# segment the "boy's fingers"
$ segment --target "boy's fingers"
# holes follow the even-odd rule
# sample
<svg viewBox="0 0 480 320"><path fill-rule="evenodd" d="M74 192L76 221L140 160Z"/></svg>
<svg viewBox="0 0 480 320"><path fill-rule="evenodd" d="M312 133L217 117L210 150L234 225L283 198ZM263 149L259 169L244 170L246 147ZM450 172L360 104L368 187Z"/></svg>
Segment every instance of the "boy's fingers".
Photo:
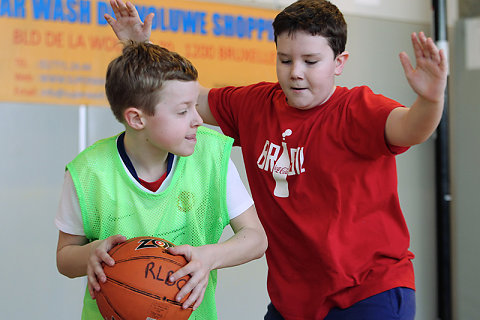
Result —
<svg viewBox="0 0 480 320"><path fill-rule="evenodd" d="M194 310L200 305L203 299L205 288L206 286L202 283L203 284L198 284L194 287L189 296L181 306L185 309L193 305Z"/></svg>
<svg viewBox="0 0 480 320"><path fill-rule="evenodd" d="M424 32L419 32L418 37L419 42L422 48L425 48L426 46L427 41L427 37L425 36Z"/></svg>
<svg viewBox="0 0 480 320"><path fill-rule="evenodd" d="M147 30L151 30L153 18L154 18L154 13L151 13L147 15L144 21L144 29Z"/></svg>
<svg viewBox="0 0 480 320"><path fill-rule="evenodd" d="M432 39L430 39L430 43L432 55L432 57L436 63L440 65L441 68L444 58L444 54L443 50L439 49L436 45Z"/></svg>
<svg viewBox="0 0 480 320"><path fill-rule="evenodd" d="M406 53L405 52L401 52L399 55L400 60L405 73L406 74L408 75L409 74L413 71L413 67L412 67L410 59Z"/></svg>
<svg viewBox="0 0 480 320"><path fill-rule="evenodd" d="M127 1L126 4L126 10L128 14L128 16L133 17L138 17L138 13L134 6L131 2Z"/></svg>
<svg viewBox="0 0 480 320"><path fill-rule="evenodd" d="M432 38L428 37L422 32L420 34L420 40L422 45L423 51L424 56L438 63L440 60L438 52L439 51Z"/></svg>
<svg viewBox="0 0 480 320"><path fill-rule="evenodd" d="M120 15L119 9L117 4L116 0L110 0L110 4L115 16L118 18Z"/></svg>
<svg viewBox="0 0 480 320"><path fill-rule="evenodd" d="M440 67L444 70L448 70L448 63L446 54L444 50L442 49L443 50L439 50L440 62Z"/></svg>
<svg viewBox="0 0 480 320"><path fill-rule="evenodd" d="M125 3L122 2L124 1L118 0L116 2L116 3L120 16L125 17L129 16L128 9Z"/></svg>
<svg viewBox="0 0 480 320"><path fill-rule="evenodd" d="M102 261L109 266L113 266L115 263L114 259L109 255L106 251L99 248L96 248L95 251L95 255ZM101 265L99 264L97 265L101 267Z"/></svg>
<svg viewBox="0 0 480 320"><path fill-rule="evenodd" d="M191 252L191 246L187 245L179 245L181 246L177 246L168 248L168 250L171 254L176 255L184 255L187 260L189 261L191 258L192 253Z"/></svg>
<svg viewBox="0 0 480 320"><path fill-rule="evenodd" d="M97 278L95 274L88 274L87 277L89 286L91 286L91 289L95 291L99 291L100 289L100 285L97 280Z"/></svg>
<svg viewBox="0 0 480 320"><path fill-rule="evenodd" d="M169 278L170 283L171 282L174 282L179 279L191 273L192 271L188 263L187 265L173 273Z"/></svg>
<svg viewBox="0 0 480 320"><path fill-rule="evenodd" d="M197 299L197 293L194 292L196 291L192 291L190 295L186 301L182 304L182 308L185 309L186 309L192 305Z"/></svg>
<svg viewBox="0 0 480 320"><path fill-rule="evenodd" d="M112 243L112 248L116 245L121 243L125 241L126 241L126 237L120 234L113 236Z"/></svg>
<svg viewBox="0 0 480 320"><path fill-rule="evenodd" d="M438 50L438 49L435 44L431 38L427 38L425 46L425 49L429 58L434 61L437 62L439 61Z"/></svg>
<svg viewBox="0 0 480 320"><path fill-rule="evenodd" d="M423 53L422 51L420 42L416 33L414 31L411 36L412 45L414 50L415 57L418 59L418 58L423 57Z"/></svg>
<svg viewBox="0 0 480 320"><path fill-rule="evenodd" d="M96 264L93 268L91 274L89 274L89 280L90 282L98 284L98 281L105 282L106 280L106 276L104 272L103 268L101 264ZM99 290L99 284L98 286L97 284L96 289L98 288Z"/></svg>
<svg viewBox="0 0 480 320"><path fill-rule="evenodd" d="M88 285L88 290L90 295L92 299L95 299L95 290L93 290L89 282Z"/></svg>
<svg viewBox="0 0 480 320"><path fill-rule="evenodd" d="M196 310L200 305L203 300L205 291L204 289L200 294L197 300L196 300L194 305L193 306L193 310Z"/></svg>
<svg viewBox="0 0 480 320"><path fill-rule="evenodd" d="M190 293L190 296L192 296L192 291L194 287L194 286L191 282L192 280L188 281L177 294L175 298L177 302L179 302L186 296ZM187 306L188 307L190 304Z"/></svg>
<svg viewBox="0 0 480 320"><path fill-rule="evenodd" d="M186 296L190 293L190 295L188 299L184 302L183 306L189 307L195 300L198 295L198 293L196 293L196 289L198 284L192 277L181 289L177 294L175 299L179 302Z"/></svg>
<svg viewBox="0 0 480 320"><path fill-rule="evenodd" d="M193 274L192 276L185 284L178 293L176 297L177 301L181 301L188 293L195 291L198 287L202 287L202 276L197 273L198 274ZM191 272L188 270L183 271L182 269L187 269L188 265L187 266L181 269L176 272L180 275L186 272L188 274ZM179 279L182 277L177 277L174 279Z"/></svg>
<svg viewBox="0 0 480 320"><path fill-rule="evenodd" d="M190 246L185 245L181 245L181 246L172 247L168 248L168 250L171 254L176 255L183 255L189 263L188 263L183 267L178 270L174 273L169 278L171 282L175 281L183 277L184 276L189 274L196 270L195 265L194 263L190 262L191 258L191 253Z"/></svg>
<svg viewBox="0 0 480 320"><path fill-rule="evenodd" d="M108 24L111 26L116 22L116 20L108 14L104 14L104 17Z"/></svg>

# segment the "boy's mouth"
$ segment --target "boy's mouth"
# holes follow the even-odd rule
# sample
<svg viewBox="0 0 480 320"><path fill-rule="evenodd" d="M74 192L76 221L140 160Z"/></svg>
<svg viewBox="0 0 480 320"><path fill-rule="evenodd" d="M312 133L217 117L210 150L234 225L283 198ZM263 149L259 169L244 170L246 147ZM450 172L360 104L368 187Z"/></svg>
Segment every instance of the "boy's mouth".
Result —
<svg viewBox="0 0 480 320"><path fill-rule="evenodd" d="M308 88L293 87L291 87L291 90L296 91L300 91L305 90Z"/></svg>
<svg viewBox="0 0 480 320"><path fill-rule="evenodd" d="M185 138L190 141L196 141L196 134L190 134L192 135L187 135Z"/></svg>

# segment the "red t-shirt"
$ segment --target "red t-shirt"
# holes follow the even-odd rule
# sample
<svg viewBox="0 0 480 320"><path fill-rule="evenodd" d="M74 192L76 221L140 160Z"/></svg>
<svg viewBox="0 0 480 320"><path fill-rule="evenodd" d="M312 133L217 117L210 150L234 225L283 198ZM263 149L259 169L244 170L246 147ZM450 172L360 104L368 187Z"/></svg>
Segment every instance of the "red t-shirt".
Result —
<svg viewBox="0 0 480 320"><path fill-rule="evenodd" d="M211 89L209 96L209 105L214 116L224 133L234 138L236 144L241 146L249 183L258 213L268 237L269 245L266 254L268 265L268 292L273 304L286 319L323 319L332 307L346 308L362 299L395 287L408 287L414 289L413 255L409 250L409 233L398 201L395 155L408 149L388 146L384 136L385 123L390 111L402 105L383 96L374 94L368 87L344 88L339 86L327 102L312 109L303 111L290 107L278 83L259 83L252 86Z"/></svg>

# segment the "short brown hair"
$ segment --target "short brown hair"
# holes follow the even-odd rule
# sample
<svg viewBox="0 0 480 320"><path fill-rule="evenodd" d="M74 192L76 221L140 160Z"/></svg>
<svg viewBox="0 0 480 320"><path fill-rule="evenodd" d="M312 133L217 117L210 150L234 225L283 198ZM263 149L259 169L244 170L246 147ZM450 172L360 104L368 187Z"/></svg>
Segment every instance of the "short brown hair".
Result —
<svg viewBox="0 0 480 320"><path fill-rule="evenodd" d="M334 53L334 57L345 51L347 36L347 25L341 12L335 5L325 0L299 0L290 5L277 15L273 22L275 44L277 42L277 38L281 33L286 32L290 35L298 31L303 31L315 36L318 35L325 37Z"/></svg>
<svg viewBox="0 0 480 320"><path fill-rule="evenodd" d="M198 72L191 62L182 56L165 48L147 42L137 43L130 41L125 46L120 56L110 62L107 70L105 87L106 93L111 109L118 121L124 123L123 113L126 108L133 106L142 110L149 115L153 115L155 111L155 106L158 102L159 98L159 90L165 81L169 80L192 81L196 81L198 77Z"/></svg>

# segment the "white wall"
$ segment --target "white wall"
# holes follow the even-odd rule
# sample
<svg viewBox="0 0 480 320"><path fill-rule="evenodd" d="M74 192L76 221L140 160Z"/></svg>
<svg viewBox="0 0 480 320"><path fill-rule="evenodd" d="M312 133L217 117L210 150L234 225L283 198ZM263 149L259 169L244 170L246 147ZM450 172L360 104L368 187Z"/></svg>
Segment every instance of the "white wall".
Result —
<svg viewBox="0 0 480 320"><path fill-rule="evenodd" d="M429 23L432 18L432 13L431 0L339 0L329 0L333 3L345 14L351 15L382 19L420 23ZM231 3L239 5L258 6L273 8L282 8L294 2L290 0L241 0L237 1L233 0L214 0L211 2ZM446 0L447 6L449 25L453 25L458 18L458 0Z"/></svg>
<svg viewBox="0 0 480 320"><path fill-rule="evenodd" d="M451 85L452 89L451 120L451 128L452 181L453 209L452 215L453 244L453 274L455 311L453 319L478 319L480 312L480 299L478 292L480 285L480 278L478 274L480 267L480 258L479 253L480 235L479 231L480 221L480 203L479 199L480 181L480 141L479 137L480 105L480 51L474 52L476 60L475 68L467 63L466 46L470 40L474 44L480 44L480 28L467 31L467 25L472 22L480 26L480 17L459 20L455 33L452 80ZM474 32L472 38L466 38L470 31Z"/></svg>

